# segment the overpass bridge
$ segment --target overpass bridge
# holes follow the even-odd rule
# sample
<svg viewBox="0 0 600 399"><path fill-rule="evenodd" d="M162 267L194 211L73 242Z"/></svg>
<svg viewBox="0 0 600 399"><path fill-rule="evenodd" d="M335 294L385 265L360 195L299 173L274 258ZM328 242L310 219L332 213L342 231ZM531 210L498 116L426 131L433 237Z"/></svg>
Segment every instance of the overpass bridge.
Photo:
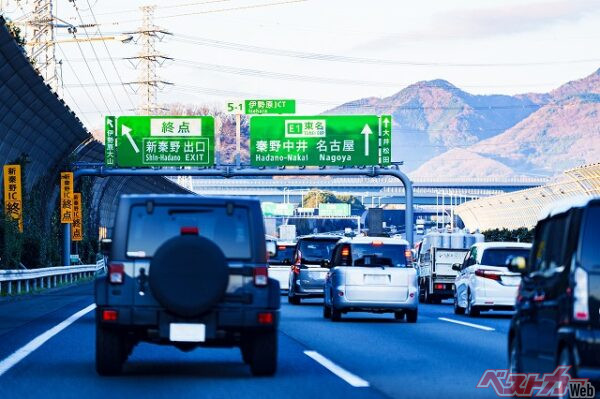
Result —
<svg viewBox="0 0 600 399"><path fill-rule="evenodd" d="M224 179L177 178L177 182L188 189L200 195L237 196L248 196L258 198L264 201L285 202L301 202L303 196L312 189L332 191L342 195L353 195L360 198L364 205L399 204L405 203L404 189L397 180L386 177L332 177L330 178L278 178L274 179L260 178ZM464 202L472 199L502 194L540 186L547 183L549 179L541 178L522 178L517 177L508 179L420 179L413 182L415 205L435 205L443 201L447 197L452 197L455 204Z"/></svg>

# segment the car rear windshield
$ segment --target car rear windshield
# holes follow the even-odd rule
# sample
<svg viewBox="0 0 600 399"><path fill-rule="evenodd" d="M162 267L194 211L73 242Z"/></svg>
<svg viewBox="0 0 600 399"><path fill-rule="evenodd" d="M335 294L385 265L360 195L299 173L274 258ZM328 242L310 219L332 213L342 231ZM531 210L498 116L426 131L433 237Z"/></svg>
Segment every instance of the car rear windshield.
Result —
<svg viewBox="0 0 600 399"><path fill-rule="evenodd" d="M247 209L242 207L235 207L229 214L225 206L209 207L155 206L151 213L147 211L146 206L133 206L131 210L127 246L127 255L131 257L152 257L157 249L166 241L173 237L181 235L181 227L197 227L200 236L210 239L219 246L228 259L247 259L251 257L251 241L249 229L249 213Z"/></svg>
<svg viewBox="0 0 600 399"><path fill-rule="evenodd" d="M584 268L591 269L600 269L600 250L597 249L600 244L600 205L596 205L590 207L587 213L582 242L581 255L581 263Z"/></svg>
<svg viewBox="0 0 600 399"><path fill-rule="evenodd" d="M369 244L352 244L352 260L354 266L367 267L379 267L383 266L390 267L406 267L407 263L405 253L406 245L390 244L377 245Z"/></svg>
<svg viewBox="0 0 600 399"><path fill-rule="evenodd" d="M507 266L506 263L509 258L514 257L523 257L528 259L530 254L530 250L523 248L495 248L491 249L486 249L482 256L481 264L491 266Z"/></svg>
<svg viewBox="0 0 600 399"><path fill-rule="evenodd" d="M282 264L286 262L291 265L294 255L295 246L282 246L278 245L276 248L276 254L270 257L269 262L271 264Z"/></svg>
<svg viewBox="0 0 600 399"><path fill-rule="evenodd" d="M334 247L338 240L336 239L303 239L299 241L298 247L301 252L302 260L302 264L320 264L322 260L329 260L331 256Z"/></svg>

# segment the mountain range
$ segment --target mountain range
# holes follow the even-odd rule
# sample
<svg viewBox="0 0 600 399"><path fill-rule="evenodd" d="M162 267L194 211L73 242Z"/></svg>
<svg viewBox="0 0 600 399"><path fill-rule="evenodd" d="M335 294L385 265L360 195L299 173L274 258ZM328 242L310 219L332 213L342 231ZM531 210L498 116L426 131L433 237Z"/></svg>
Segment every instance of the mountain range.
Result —
<svg viewBox="0 0 600 399"><path fill-rule="evenodd" d="M587 77L567 83L547 93L530 93L511 96L505 95L476 95L468 93L444 80L422 81L409 86L390 97L381 98L371 97L349 102L328 111L324 114L391 114L393 118L393 159L405 162L405 168L413 178L423 178L443 175L447 177L506 177L524 175L553 176L568 168L600 161L600 69Z"/></svg>

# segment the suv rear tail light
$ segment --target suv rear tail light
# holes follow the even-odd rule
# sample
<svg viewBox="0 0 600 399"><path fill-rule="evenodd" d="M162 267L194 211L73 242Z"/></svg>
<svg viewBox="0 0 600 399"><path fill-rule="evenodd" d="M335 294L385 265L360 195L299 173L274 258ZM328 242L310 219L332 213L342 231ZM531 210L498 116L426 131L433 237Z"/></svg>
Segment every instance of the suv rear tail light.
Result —
<svg viewBox="0 0 600 399"><path fill-rule="evenodd" d="M439 290L444 290L445 288L445 284L439 284L439 283L434 285L434 289Z"/></svg>
<svg viewBox="0 0 600 399"><path fill-rule="evenodd" d="M273 324L274 320L273 313L269 312L266 312L262 313L258 313L257 320L259 324Z"/></svg>
<svg viewBox="0 0 600 399"><path fill-rule="evenodd" d="M102 313L102 320L105 321L117 321L118 319L118 312L115 310L103 310Z"/></svg>
<svg viewBox="0 0 600 399"><path fill-rule="evenodd" d="M297 275L301 274L300 273L300 267L296 265L292 265L291 268L292 272Z"/></svg>
<svg viewBox="0 0 600 399"><path fill-rule="evenodd" d="M267 286L268 284L268 268L266 267L255 267L253 273L254 281L254 285L257 286Z"/></svg>
<svg viewBox="0 0 600 399"><path fill-rule="evenodd" d="M575 284L573 292L573 316L576 321L589 321L589 307L588 300L589 296L588 275L586 271L580 267L576 267L574 274L574 284Z"/></svg>
<svg viewBox="0 0 600 399"><path fill-rule="evenodd" d="M302 252L299 250L298 250L296 255L295 266L300 266L302 261Z"/></svg>
<svg viewBox="0 0 600 399"><path fill-rule="evenodd" d="M491 279L496 281L500 281L501 279L500 275L497 272L488 270L478 269L476 270L475 271L475 275L481 277Z"/></svg>
<svg viewBox="0 0 600 399"><path fill-rule="evenodd" d="M120 263L110 263L108 269L109 282L112 284L122 284L124 281L124 265Z"/></svg>
<svg viewBox="0 0 600 399"><path fill-rule="evenodd" d="M373 241L372 244L372 246L382 246L384 245L382 241Z"/></svg>

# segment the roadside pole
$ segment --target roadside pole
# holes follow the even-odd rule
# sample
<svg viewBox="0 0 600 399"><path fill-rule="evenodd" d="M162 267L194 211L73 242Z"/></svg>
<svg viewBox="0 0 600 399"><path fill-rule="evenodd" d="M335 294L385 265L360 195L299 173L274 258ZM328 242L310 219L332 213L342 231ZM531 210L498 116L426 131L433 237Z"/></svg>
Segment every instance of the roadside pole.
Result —
<svg viewBox="0 0 600 399"><path fill-rule="evenodd" d="M241 116L240 112L235 114L236 126L236 145L235 164L238 169L241 165Z"/></svg>

